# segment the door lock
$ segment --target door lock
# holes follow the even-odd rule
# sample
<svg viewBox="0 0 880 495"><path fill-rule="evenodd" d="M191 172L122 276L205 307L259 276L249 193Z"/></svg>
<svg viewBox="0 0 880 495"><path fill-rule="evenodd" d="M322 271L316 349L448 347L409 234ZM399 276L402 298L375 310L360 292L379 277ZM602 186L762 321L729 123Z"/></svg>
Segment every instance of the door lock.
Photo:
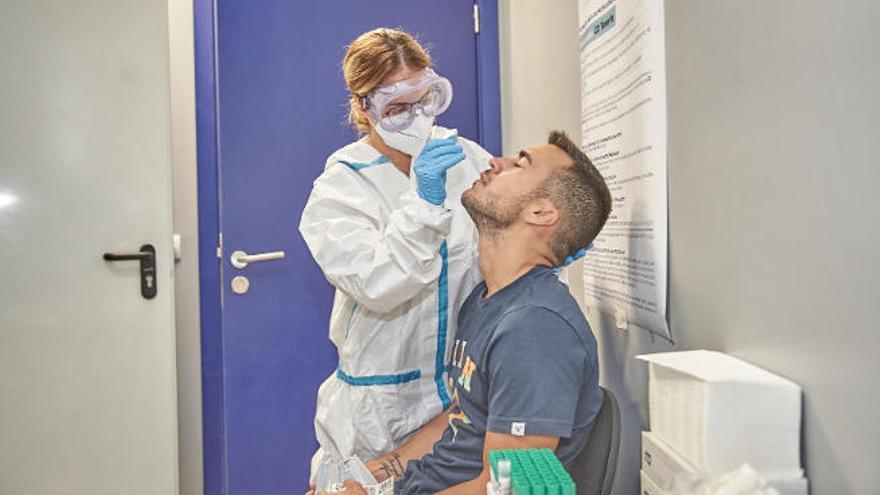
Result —
<svg viewBox="0 0 880 495"><path fill-rule="evenodd" d="M126 253L122 254L104 253L103 258L106 261L140 261L140 268L141 294L146 299L151 299L155 297L157 293L155 247L149 244L146 244L140 247L140 252L136 253Z"/></svg>
<svg viewBox="0 0 880 495"><path fill-rule="evenodd" d="M236 251L231 255L230 260L231 264L236 268L243 269L251 263L277 260L285 258L285 251L279 251L256 254L249 254L243 251Z"/></svg>
<svg viewBox="0 0 880 495"><path fill-rule="evenodd" d="M245 277L240 275L233 278L231 282L231 286L233 293L241 295L247 293L249 289L250 284L249 280Z"/></svg>

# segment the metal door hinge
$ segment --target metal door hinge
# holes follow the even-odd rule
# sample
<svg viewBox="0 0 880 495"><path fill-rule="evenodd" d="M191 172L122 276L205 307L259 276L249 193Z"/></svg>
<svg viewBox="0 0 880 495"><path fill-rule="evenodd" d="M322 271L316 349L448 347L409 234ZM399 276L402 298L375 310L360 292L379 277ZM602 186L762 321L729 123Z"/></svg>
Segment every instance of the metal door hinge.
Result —
<svg viewBox="0 0 880 495"><path fill-rule="evenodd" d="M182 235L175 233L172 236L173 251L175 263L180 262L182 255Z"/></svg>
<svg viewBox="0 0 880 495"><path fill-rule="evenodd" d="M218 233L218 245L216 249L216 254L217 258L221 258L222 260L223 246L223 242L222 233Z"/></svg>
<svg viewBox="0 0 880 495"><path fill-rule="evenodd" d="M473 11L474 33L479 35L480 31L480 13L479 6L476 2L473 5Z"/></svg>

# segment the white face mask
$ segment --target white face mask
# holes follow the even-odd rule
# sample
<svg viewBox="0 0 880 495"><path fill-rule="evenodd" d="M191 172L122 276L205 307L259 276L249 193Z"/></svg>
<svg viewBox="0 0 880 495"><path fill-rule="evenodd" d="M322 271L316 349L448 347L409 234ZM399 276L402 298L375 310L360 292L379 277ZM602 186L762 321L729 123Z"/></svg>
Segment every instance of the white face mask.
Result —
<svg viewBox="0 0 880 495"><path fill-rule="evenodd" d="M379 125L373 122L373 126L386 145L401 151L409 155L414 158L421 152L430 136L434 121L434 117L424 115L420 113L417 114L409 127L400 131L394 132L390 132L385 130Z"/></svg>

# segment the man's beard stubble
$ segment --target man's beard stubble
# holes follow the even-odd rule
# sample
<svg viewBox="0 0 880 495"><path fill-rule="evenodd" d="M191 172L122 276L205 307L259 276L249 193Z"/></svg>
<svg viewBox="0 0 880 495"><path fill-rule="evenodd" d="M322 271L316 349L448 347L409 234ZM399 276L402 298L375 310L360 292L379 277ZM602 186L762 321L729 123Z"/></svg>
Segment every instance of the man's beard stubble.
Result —
<svg viewBox="0 0 880 495"><path fill-rule="evenodd" d="M513 205L499 205L498 202L488 199L481 202L468 190L462 195L461 200L462 204L475 224L480 235L492 236L512 225L515 221L519 212L519 207L515 206L519 202L514 200Z"/></svg>

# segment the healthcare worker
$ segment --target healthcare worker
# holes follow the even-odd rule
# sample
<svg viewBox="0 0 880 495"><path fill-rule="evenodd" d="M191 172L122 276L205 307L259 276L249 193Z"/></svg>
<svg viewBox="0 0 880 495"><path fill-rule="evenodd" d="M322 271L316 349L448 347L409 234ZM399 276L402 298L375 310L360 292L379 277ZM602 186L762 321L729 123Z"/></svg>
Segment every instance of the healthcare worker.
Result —
<svg viewBox="0 0 880 495"><path fill-rule="evenodd" d="M447 352L456 330L457 310L478 281L476 229L460 202L461 193L475 182L488 166L489 154L478 145L434 123L435 117L447 109L453 96L451 82L432 71L430 56L411 36L399 30L379 29L364 33L351 44L344 59L343 72L350 94L350 120L363 137L333 153L316 181L301 218L300 231L318 265L336 290L328 334L340 354L338 368L319 388L315 424L320 447L312 461L313 474L325 456L339 461L355 454L366 461L400 446L409 435L450 405L451 399L444 377Z"/></svg>

